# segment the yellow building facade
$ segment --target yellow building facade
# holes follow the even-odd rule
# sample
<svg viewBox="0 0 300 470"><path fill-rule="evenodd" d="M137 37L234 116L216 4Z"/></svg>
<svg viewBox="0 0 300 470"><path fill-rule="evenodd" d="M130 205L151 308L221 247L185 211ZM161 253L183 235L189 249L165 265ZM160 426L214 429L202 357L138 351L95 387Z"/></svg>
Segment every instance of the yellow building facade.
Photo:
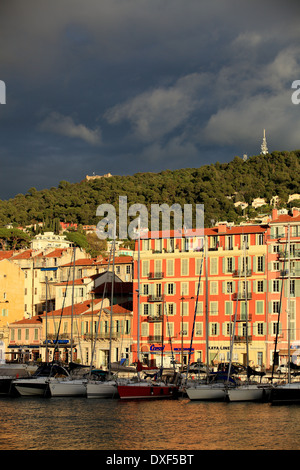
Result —
<svg viewBox="0 0 300 470"><path fill-rule="evenodd" d="M24 315L24 281L25 277L21 268L11 261L4 259L0 261L0 338L7 347L8 343L8 335L9 331L8 326L11 323L22 319Z"/></svg>

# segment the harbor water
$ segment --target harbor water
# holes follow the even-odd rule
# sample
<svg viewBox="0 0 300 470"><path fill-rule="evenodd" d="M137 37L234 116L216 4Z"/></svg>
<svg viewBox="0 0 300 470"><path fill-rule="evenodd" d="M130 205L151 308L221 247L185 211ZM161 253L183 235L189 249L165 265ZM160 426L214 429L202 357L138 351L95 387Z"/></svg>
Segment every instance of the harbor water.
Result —
<svg viewBox="0 0 300 470"><path fill-rule="evenodd" d="M150 451L235 450L300 450L300 405L281 406L273 406L268 403L193 402L186 398L175 400L137 401L123 401L118 399L46 398L2 397L0 401L0 423L1 429L0 450L53 450Z"/></svg>

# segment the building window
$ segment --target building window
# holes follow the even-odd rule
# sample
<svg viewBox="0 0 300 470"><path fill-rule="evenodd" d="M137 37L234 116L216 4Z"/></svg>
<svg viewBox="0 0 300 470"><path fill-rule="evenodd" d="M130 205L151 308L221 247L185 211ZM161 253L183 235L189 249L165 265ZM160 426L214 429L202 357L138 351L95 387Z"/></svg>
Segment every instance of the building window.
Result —
<svg viewBox="0 0 300 470"><path fill-rule="evenodd" d="M17 332L17 338L19 342L21 339L21 329L18 329Z"/></svg>
<svg viewBox="0 0 300 470"><path fill-rule="evenodd" d="M167 276L174 276L174 260L167 260Z"/></svg>
<svg viewBox="0 0 300 470"><path fill-rule="evenodd" d="M233 283L234 282L230 281L226 283L226 293L233 293Z"/></svg>
<svg viewBox="0 0 300 470"><path fill-rule="evenodd" d="M195 325L195 335L198 336L202 336L203 334L203 323L201 322L196 322Z"/></svg>
<svg viewBox="0 0 300 470"><path fill-rule="evenodd" d="M149 295L149 285L147 284L143 284L143 289L142 291L143 295Z"/></svg>
<svg viewBox="0 0 300 470"><path fill-rule="evenodd" d="M279 326L278 322L272 322L271 325L271 334L273 335L277 335L280 331L280 324Z"/></svg>
<svg viewBox="0 0 300 470"><path fill-rule="evenodd" d="M187 259L182 259L181 262L181 275L183 276L187 276L189 273L189 264L188 266L189 260Z"/></svg>
<svg viewBox="0 0 300 470"><path fill-rule="evenodd" d="M218 301L214 301L210 302L210 314L213 315L218 315Z"/></svg>
<svg viewBox="0 0 300 470"><path fill-rule="evenodd" d="M262 256L258 256L257 259L257 272L263 272L264 270L264 257Z"/></svg>
<svg viewBox="0 0 300 470"><path fill-rule="evenodd" d="M232 302L225 301L225 315L232 315Z"/></svg>
<svg viewBox="0 0 300 470"><path fill-rule="evenodd" d="M279 262L273 262L273 271L278 271L280 268Z"/></svg>
<svg viewBox="0 0 300 470"><path fill-rule="evenodd" d="M273 313L277 313L276 314L280 312L280 302L278 301L273 301L272 310Z"/></svg>
<svg viewBox="0 0 300 470"><path fill-rule="evenodd" d="M257 323L257 335L262 336L260 335L264 335L264 323L260 322L262 323Z"/></svg>
<svg viewBox="0 0 300 470"><path fill-rule="evenodd" d="M174 295L175 291L174 287L175 287L173 283L170 283L167 285L167 289L168 295Z"/></svg>
<svg viewBox="0 0 300 470"><path fill-rule="evenodd" d="M170 338L174 337L174 323L168 322L166 326L166 336Z"/></svg>
<svg viewBox="0 0 300 470"><path fill-rule="evenodd" d="M216 281L211 281L210 286L210 294L213 295L217 295L218 293L218 282Z"/></svg>
<svg viewBox="0 0 300 470"><path fill-rule="evenodd" d="M257 292L260 293L264 292L264 281L257 281Z"/></svg>
<svg viewBox="0 0 300 470"><path fill-rule="evenodd" d="M175 305L174 303L171 303L167 304L167 314L170 315L174 315L175 313Z"/></svg>
<svg viewBox="0 0 300 470"><path fill-rule="evenodd" d="M189 303L187 302L181 302L181 315L186 316L188 316L189 312Z"/></svg>
<svg viewBox="0 0 300 470"><path fill-rule="evenodd" d="M232 273L233 271L233 259L231 256L229 259L228 257L226 261L227 263L227 270L226 272L228 273Z"/></svg>
<svg viewBox="0 0 300 470"><path fill-rule="evenodd" d="M258 234L257 237L257 244L259 245L263 245L264 243L264 234Z"/></svg>
<svg viewBox="0 0 300 470"><path fill-rule="evenodd" d="M280 292L280 283L278 279L274 280L273 281L273 292L276 293Z"/></svg>
<svg viewBox="0 0 300 470"><path fill-rule="evenodd" d="M29 338L29 330L27 327L25 330L25 340L27 340L28 342Z"/></svg>
<svg viewBox="0 0 300 470"><path fill-rule="evenodd" d="M211 258L210 263L210 273L211 275L218 274L218 258Z"/></svg>
<svg viewBox="0 0 300 470"><path fill-rule="evenodd" d="M295 294L295 280L290 280L290 295L294 296Z"/></svg>
<svg viewBox="0 0 300 470"><path fill-rule="evenodd" d="M211 334L212 336L216 336L218 333L218 323L211 323Z"/></svg>
<svg viewBox="0 0 300 470"><path fill-rule="evenodd" d="M131 272L131 267L132 266L128 265L126 267L126 274L130 274Z"/></svg>
<svg viewBox="0 0 300 470"><path fill-rule="evenodd" d="M182 282L181 285L181 292L182 296L189 295L189 283L185 282Z"/></svg>
<svg viewBox="0 0 300 470"><path fill-rule="evenodd" d="M264 312L264 301L256 301L256 314L263 314Z"/></svg>

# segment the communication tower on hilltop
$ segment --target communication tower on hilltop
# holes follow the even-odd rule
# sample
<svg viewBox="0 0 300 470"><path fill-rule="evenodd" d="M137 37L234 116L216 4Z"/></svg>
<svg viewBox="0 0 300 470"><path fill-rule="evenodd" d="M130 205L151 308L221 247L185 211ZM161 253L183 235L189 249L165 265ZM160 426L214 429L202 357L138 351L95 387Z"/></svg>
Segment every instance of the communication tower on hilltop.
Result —
<svg viewBox="0 0 300 470"><path fill-rule="evenodd" d="M265 155L268 154L267 142L266 139L265 134L265 130L264 128L263 140L261 146L261 154Z"/></svg>

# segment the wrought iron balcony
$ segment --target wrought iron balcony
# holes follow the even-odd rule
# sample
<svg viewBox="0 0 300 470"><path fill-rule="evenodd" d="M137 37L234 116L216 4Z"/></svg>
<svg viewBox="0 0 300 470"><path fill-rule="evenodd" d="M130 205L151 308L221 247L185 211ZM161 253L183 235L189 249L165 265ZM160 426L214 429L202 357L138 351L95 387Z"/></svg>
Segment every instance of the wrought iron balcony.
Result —
<svg viewBox="0 0 300 470"><path fill-rule="evenodd" d="M163 315L150 315L147 317L147 321L150 322L162 322L163 319Z"/></svg>
<svg viewBox="0 0 300 470"><path fill-rule="evenodd" d="M246 338L246 336L236 335L234 335L234 342L246 343L246 342L248 338L248 342L252 342L252 337L251 335Z"/></svg>
<svg viewBox="0 0 300 470"><path fill-rule="evenodd" d="M160 279L164 278L164 272L151 272L149 273L148 274L148 278L151 279Z"/></svg>
<svg viewBox="0 0 300 470"><path fill-rule="evenodd" d="M162 295L156 296L158 295L149 295L147 300L149 301L147 302L161 302L163 301L163 297Z"/></svg>
<svg viewBox="0 0 300 470"><path fill-rule="evenodd" d="M295 269L291 269L290 273L290 277L300 277L300 269L294 268ZM284 270L281 270L280 273L280 277L288 277L289 273L288 269Z"/></svg>
<svg viewBox="0 0 300 470"><path fill-rule="evenodd" d="M246 317L245 313L240 313L236 315L236 321L239 322L246 322ZM248 313L247 318L248 316L248 321L252 321L252 313ZM231 320L233 323L235 319L235 315L232 315Z"/></svg>
<svg viewBox="0 0 300 470"><path fill-rule="evenodd" d="M252 299L252 292L247 292L247 297L245 292L238 292L233 294L233 300L246 300L246 296L248 301Z"/></svg>
<svg viewBox="0 0 300 470"><path fill-rule="evenodd" d="M232 274L233 274L233 277L245 277L246 274L247 277L252 276L252 271L251 269L247 269L245 274L245 270L237 269L239 270L234 270Z"/></svg>
<svg viewBox="0 0 300 470"><path fill-rule="evenodd" d="M163 337L160 335L151 335L153 336L149 336L148 339L151 342L155 342L162 343L162 341Z"/></svg>

